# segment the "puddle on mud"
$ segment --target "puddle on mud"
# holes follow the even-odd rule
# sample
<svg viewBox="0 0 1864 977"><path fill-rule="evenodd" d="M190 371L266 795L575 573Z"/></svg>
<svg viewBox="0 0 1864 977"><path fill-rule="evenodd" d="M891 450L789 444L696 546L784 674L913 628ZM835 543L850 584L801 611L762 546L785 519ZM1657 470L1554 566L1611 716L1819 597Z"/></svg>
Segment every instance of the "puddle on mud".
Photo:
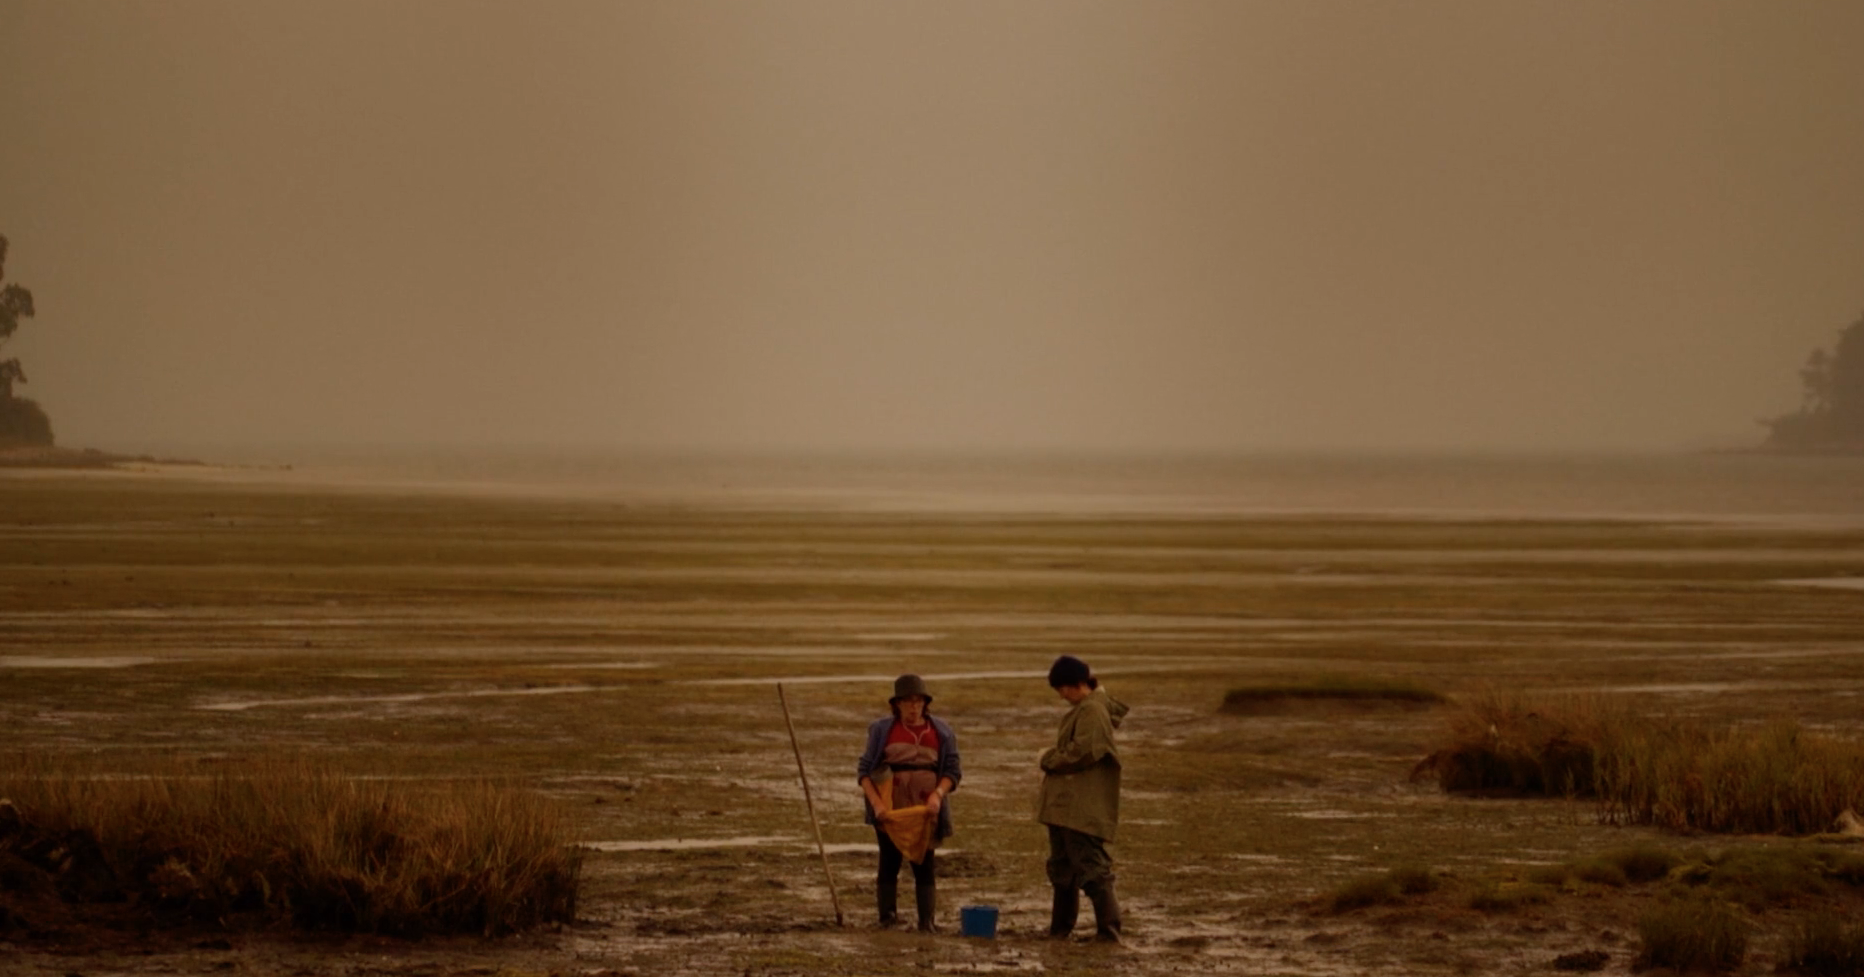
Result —
<svg viewBox="0 0 1864 977"><path fill-rule="evenodd" d="M154 663L158 660L150 657L127 656L68 657L0 656L0 668L35 669L106 669L125 668Z"/></svg>

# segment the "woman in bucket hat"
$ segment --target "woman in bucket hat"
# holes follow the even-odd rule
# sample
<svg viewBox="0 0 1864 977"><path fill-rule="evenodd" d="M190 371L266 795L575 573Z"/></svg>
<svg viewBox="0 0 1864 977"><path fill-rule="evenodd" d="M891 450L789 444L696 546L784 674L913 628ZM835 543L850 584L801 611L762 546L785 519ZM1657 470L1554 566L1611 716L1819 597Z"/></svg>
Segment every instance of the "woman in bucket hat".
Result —
<svg viewBox="0 0 1864 977"><path fill-rule="evenodd" d="M897 925L897 878L904 862L911 862L914 875L918 930L936 931L935 848L952 833L951 813L946 799L962 779L956 734L946 722L930 714L931 696L922 677L907 673L896 679L889 703L891 715L877 720L869 726L866 745L857 765L857 779L866 800L865 822L875 826L879 852L876 892L879 923L883 928Z"/></svg>

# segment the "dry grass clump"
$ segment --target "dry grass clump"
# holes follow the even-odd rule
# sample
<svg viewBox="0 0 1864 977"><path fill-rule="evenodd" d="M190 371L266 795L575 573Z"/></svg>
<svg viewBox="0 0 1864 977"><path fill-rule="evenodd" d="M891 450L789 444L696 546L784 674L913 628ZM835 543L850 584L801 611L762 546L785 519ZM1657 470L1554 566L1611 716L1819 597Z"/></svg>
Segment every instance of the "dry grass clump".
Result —
<svg viewBox="0 0 1864 977"><path fill-rule="evenodd" d="M1620 724L1599 761L1596 781L1605 819L1614 823L1647 824L1679 831L1804 834L1827 830L1841 813L1864 802L1864 744L1811 733L1788 721L1765 726L1711 729L1698 724L1647 722Z"/></svg>
<svg viewBox="0 0 1864 977"><path fill-rule="evenodd" d="M1572 695L1532 698L1516 693L1489 691L1470 697L1448 719L1444 735L1447 744L1414 767L1412 778L1434 776L1445 791L1563 796L1585 796L1593 793L1596 756L1615 728L1628 721L1628 713L1620 703L1595 695Z"/></svg>
<svg viewBox="0 0 1864 977"><path fill-rule="evenodd" d="M1683 898L1661 905L1646 913L1638 923L1643 948L1634 966L1640 968L1663 967L1678 971L1724 972L1734 970L1745 960L1748 941L1748 926L1732 907L1717 900L1701 898Z"/></svg>
<svg viewBox="0 0 1864 977"><path fill-rule="evenodd" d="M1407 680L1368 676L1323 676L1312 680L1250 685L1233 689L1226 694L1221 708L1223 712L1235 714L1256 714L1281 711L1301 705L1341 704L1361 707L1393 707L1418 708L1441 704L1447 700L1442 693Z"/></svg>
<svg viewBox="0 0 1864 977"><path fill-rule="evenodd" d="M1781 963L1781 970L1829 977L1850 977L1864 973L1864 924L1828 911L1820 911L1802 918L1786 940Z"/></svg>
<svg viewBox="0 0 1864 977"><path fill-rule="evenodd" d="M358 780L299 760L266 760L244 771L201 774L175 763L153 773L131 775L85 774L28 757L0 778L0 795L11 803L0 810L0 873L24 883L13 894L55 895L61 903L134 909L170 921L263 925L286 923L307 929L397 934L462 931L495 934L573 918L581 859L558 808L535 794L495 783ZM6 914L25 922L48 909L42 899L18 898Z"/></svg>

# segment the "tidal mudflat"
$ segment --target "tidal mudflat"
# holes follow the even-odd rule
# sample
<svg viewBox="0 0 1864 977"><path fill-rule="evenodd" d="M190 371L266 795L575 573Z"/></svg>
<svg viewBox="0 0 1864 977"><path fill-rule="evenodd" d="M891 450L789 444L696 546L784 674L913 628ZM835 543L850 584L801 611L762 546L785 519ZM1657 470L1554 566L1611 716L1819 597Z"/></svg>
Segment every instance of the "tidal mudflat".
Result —
<svg viewBox="0 0 1864 977"><path fill-rule="evenodd" d="M598 499L479 497L180 477L0 476L0 753L82 757L133 773L155 756L226 770L276 752L314 756L360 777L508 777L570 806L590 851L576 924L502 940L303 937L279 933L87 933L0 949L0 971L25 974L193 972L220 969L246 974L1078 972L1308 974L1537 972L1563 954L1603 953L1607 971L1628 970L1654 889L1577 883L1504 907L1444 894L1344 913L1325 909L1328 893L1373 871L1423 866L1455 892L1523 883L1539 868L1641 843L1687 852L1811 841L1673 836L1600 824L1587 801L1452 797L1407 776L1439 736L1445 709L1310 705L1246 717L1220 712L1225 692L1242 684L1361 677L1404 681L1455 697L1493 689L1626 695L1648 710L1738 723L1788 717L1822 731L1864 736L1864 600L1864 530L1831 524L1369 516L1059 515L646 505ZM1119 949L1045 942L1044 833L1029 818L1033 756L1049 739L1062 706L1039 676L1063 652L1087 658L1130 706L1122 835L1114 847L1131 939ZM943 937L874 931L870 844L851 776L864 731L899 671L922 672L960 736L966 772L940 890ZM848 926L837 927L776 698L786 686ZM1788 919L1758 908L1747 972L1771 972ZM998 940L957 937L959 906L1000 906Z"/></svg>

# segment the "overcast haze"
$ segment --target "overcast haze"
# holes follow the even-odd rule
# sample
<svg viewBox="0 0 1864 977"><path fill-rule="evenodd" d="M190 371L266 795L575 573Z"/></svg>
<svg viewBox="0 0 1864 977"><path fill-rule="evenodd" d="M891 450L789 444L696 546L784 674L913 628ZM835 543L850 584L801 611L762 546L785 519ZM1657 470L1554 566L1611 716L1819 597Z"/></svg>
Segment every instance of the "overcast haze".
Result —
<svg viewBox="0 0 1864 977"><path fill-rule="evenodd" d="M722 448L1675 449L1757 441L1755 419L1797 406L1797 365L1864 309L1864 4L1845 2L870 3L0 2L0 231L13 239L6 274L34 290L39 312L12 346L66 445L492 443Z"/></svg>

